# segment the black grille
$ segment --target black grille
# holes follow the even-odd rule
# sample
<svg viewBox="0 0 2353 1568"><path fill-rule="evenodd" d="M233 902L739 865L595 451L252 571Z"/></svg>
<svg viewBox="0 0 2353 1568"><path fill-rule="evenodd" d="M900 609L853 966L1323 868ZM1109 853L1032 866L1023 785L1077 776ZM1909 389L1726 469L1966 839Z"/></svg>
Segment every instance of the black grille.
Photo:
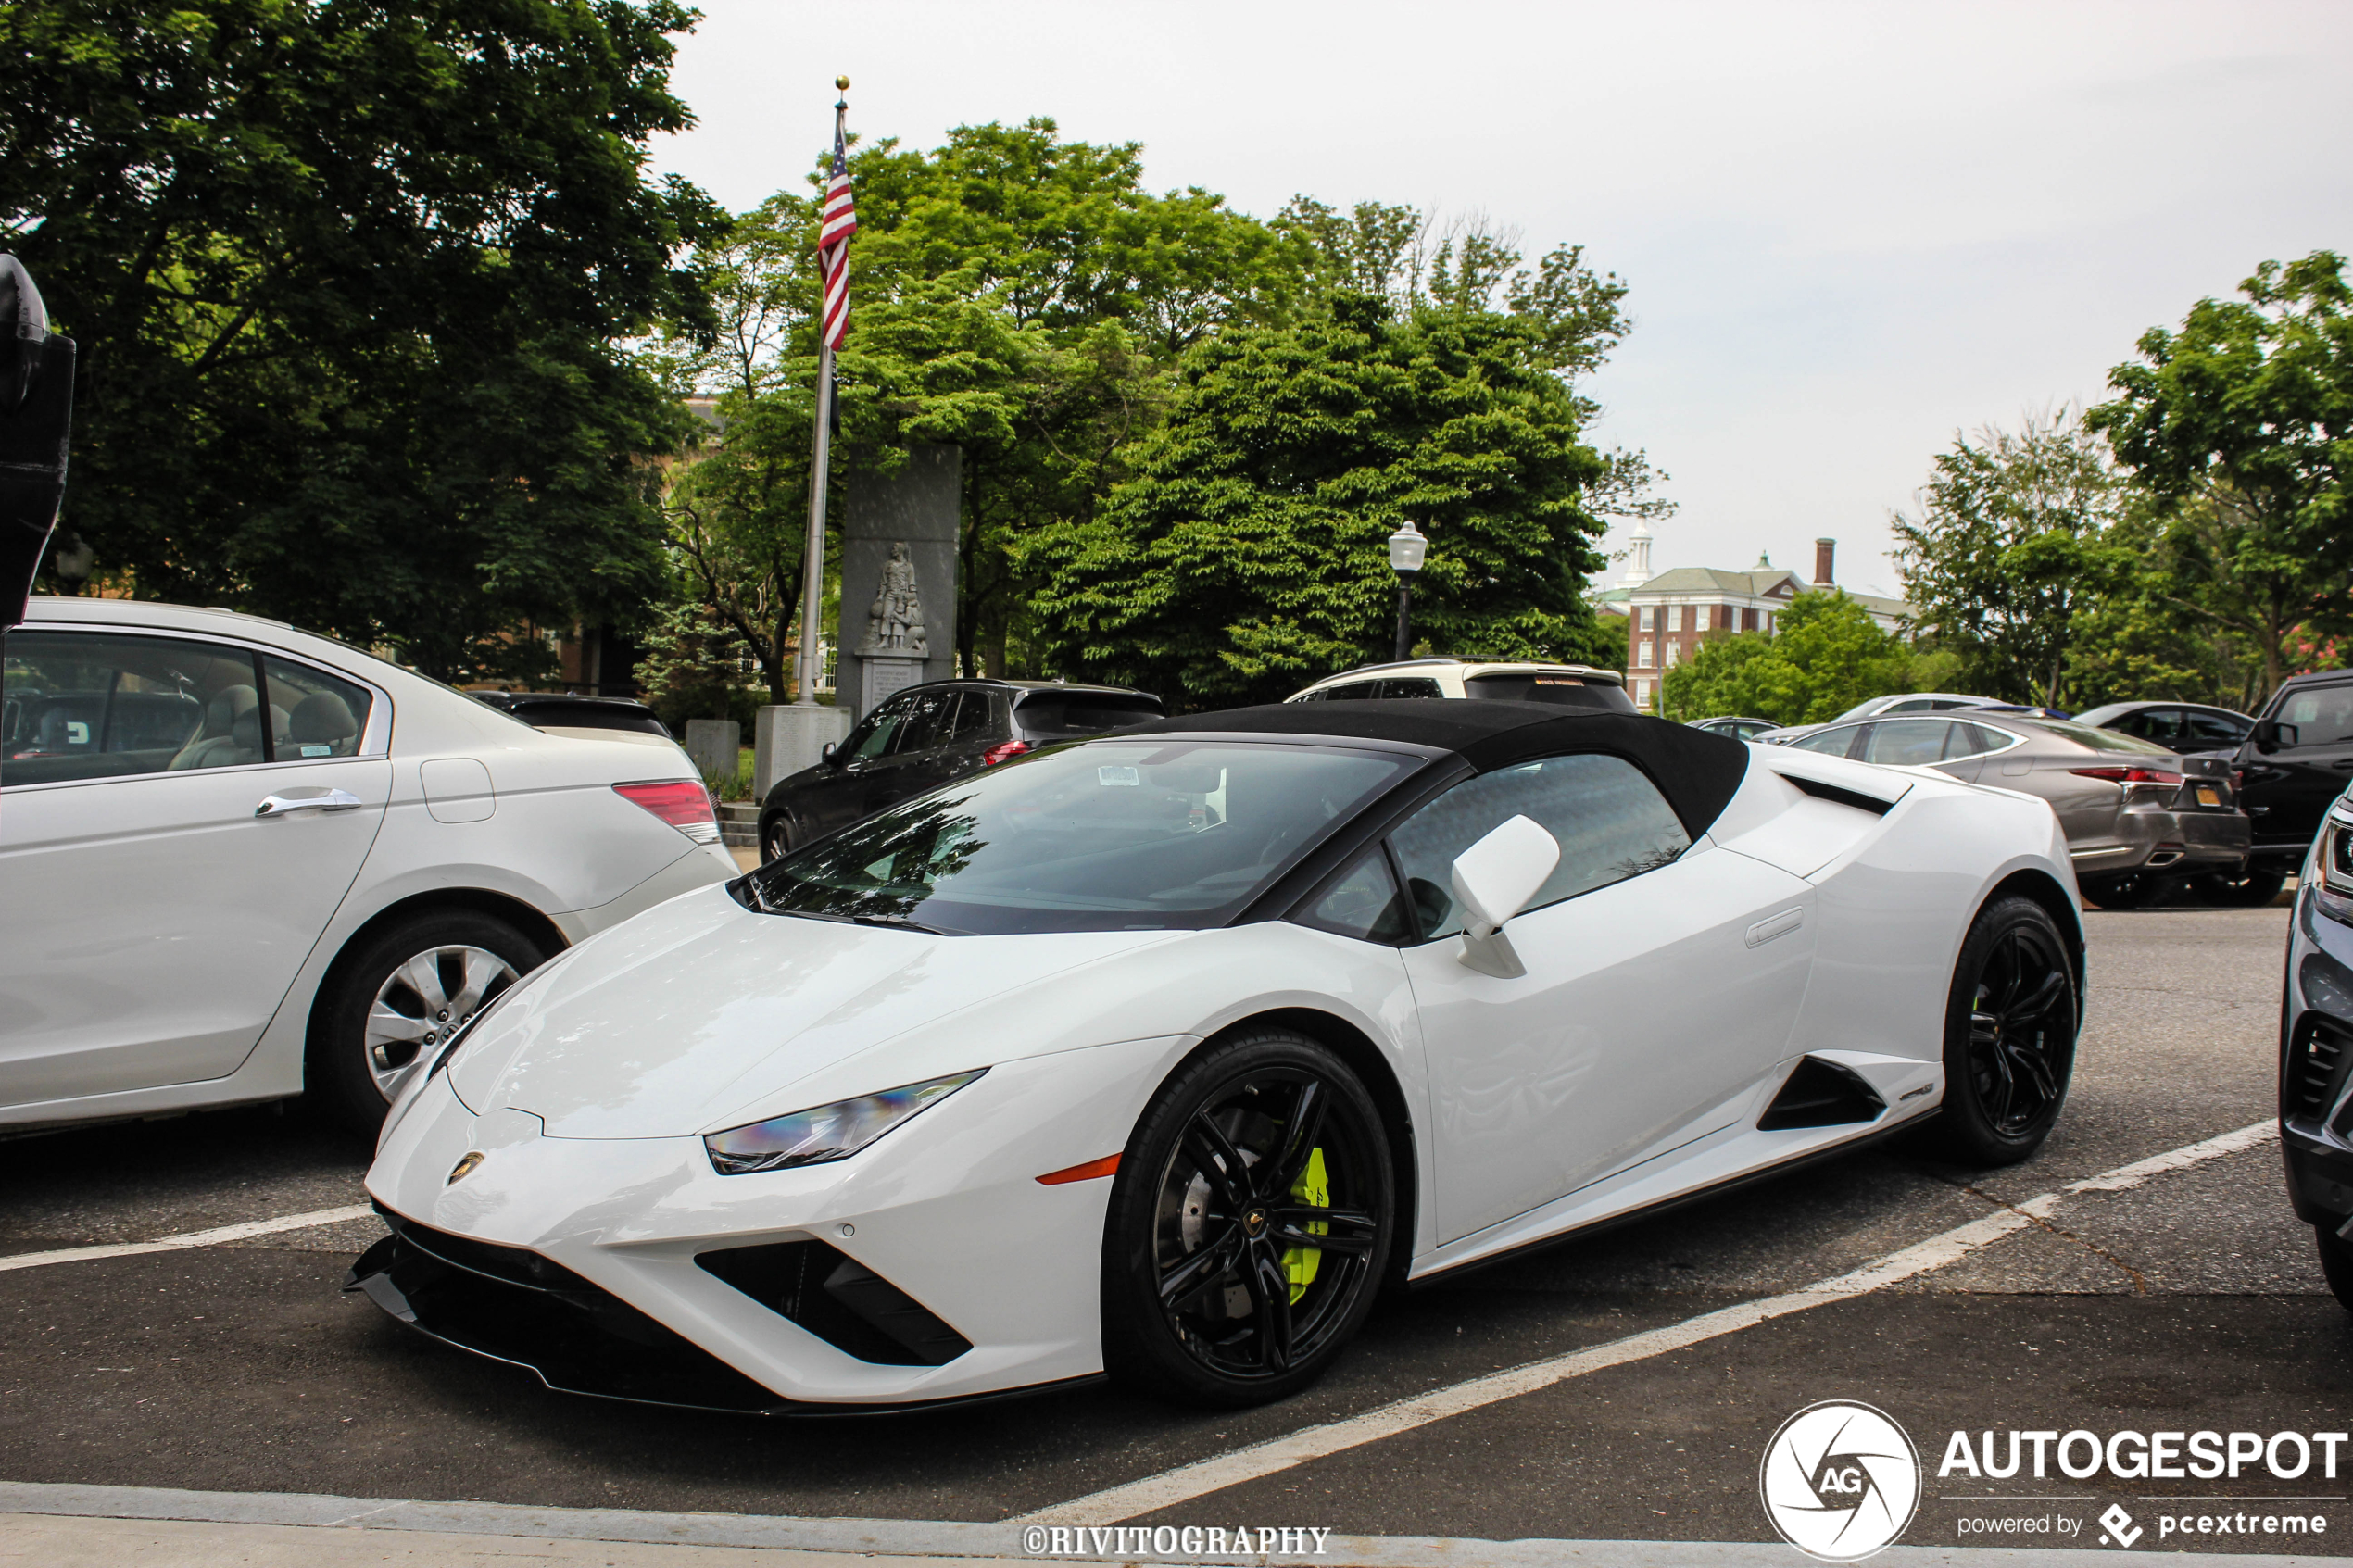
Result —
<svg viewBox="0 0 2353 1568"><path fill-rule="evenodd" d="M2291 1058L2286 1091L2287 1113L2292 1118L2317 1120L2327 1110L2339 1073L2347 1056L2348 1035L2326 1020L2308 1013L2299 1029L2300 1040Z"/></svg>
<svg viewBox="0 0 2353 1568"><path fill-rule="evenodd" d="M1846 1067L1810 1057L1802 1059L1755 1124L1761 1130L1807 1128L1872 1122L1886 1109L1884 1100L1860 1076Z"/></svg>
<svg viewBox="0 0 2353 1568"><path fill-rule="evenodd" d="M696 1256L698 1266L849 1355L872 1363L897 1365L942 1365L972 1348L967 1339L898 1287L825 1243L814 1239L710 1251Z"/></svg>

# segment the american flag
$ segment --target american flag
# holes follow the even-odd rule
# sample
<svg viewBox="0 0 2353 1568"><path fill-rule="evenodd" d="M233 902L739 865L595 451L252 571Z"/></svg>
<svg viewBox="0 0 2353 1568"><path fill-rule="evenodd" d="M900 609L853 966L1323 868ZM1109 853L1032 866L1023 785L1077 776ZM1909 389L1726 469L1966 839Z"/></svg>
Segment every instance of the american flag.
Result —
<svg viewBox="0 0 2353 1568"><path fill-rule="evenodd" d="M823 284L822 343L827 349L838 349L846 334L848 308L848 242L858 227L851 187L847 167L845 141L838 124L819 237L819 247Z"/></svg>

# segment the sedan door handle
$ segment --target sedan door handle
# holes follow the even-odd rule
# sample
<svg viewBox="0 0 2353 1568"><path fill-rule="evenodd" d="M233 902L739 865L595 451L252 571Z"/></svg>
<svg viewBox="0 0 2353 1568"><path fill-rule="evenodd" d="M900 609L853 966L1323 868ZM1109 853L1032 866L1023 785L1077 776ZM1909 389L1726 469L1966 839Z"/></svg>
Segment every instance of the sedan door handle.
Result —
<svg viewBox="0 0 2353 1568"><path fill-rule="evenodd" d="M272 794L264 798L256 809L254 815L258 818L282 817L299 810L340 811L361 808L365 803L359 797L342 789L330 789L320 795L293 797Z"/></svg>

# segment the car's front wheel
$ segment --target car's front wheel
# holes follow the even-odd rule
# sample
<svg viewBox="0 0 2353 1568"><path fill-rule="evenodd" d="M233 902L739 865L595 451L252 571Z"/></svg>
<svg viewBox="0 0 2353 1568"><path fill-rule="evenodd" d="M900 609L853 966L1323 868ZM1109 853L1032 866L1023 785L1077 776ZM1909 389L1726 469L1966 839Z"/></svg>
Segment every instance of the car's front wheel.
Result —
<svg viewBox="0 0 2353 1568"><path fill-rule="evenodd" d="M538 944L509 922L476 910L450 909L422 913L396 922L368 940L341 963L314 1017L307 1066L306 1088L354 1130L373 1137L392 1100L408 1080L457 1029L546 958Z"/></svg>
<svg viewBox="0 0 2353 1568"><path fill-rule="evenodd" d="M2069 1090L2080 1022L2079 988L2068 945L2049 911L2029 898L2007 896L1982 909L1963 945L1949 994L1944 1057L1946 1084L1942 1113L1930 1131L1946 1154L1969 1163L1992 1166L2025 1160L2039 1149L2057 1120Z"/></svg>
<svg viewBox="0 0 2353 1568"><path fill-rule="evenodd" d="M1353 1071L1327 1047L1292 1031L1268 1029L1223 1041L1179 1071L1149 1105L1122 1157L1106 1226L1101 1301L1106 1361L1114 1376L1185 1402L1233 1408L1284 1398L1312 1384L1333 1361L1369 1312L1391 1258L1396 1209L1391 1158L1375 1102Z"/></svg>
<svg viewBox="0 0 2353 1568"><path fill-rule="evenodd" d="M781 813L769 813L761 819L759 833L760 859L764 864L783 858L792 847L788 825Z"/></svg>

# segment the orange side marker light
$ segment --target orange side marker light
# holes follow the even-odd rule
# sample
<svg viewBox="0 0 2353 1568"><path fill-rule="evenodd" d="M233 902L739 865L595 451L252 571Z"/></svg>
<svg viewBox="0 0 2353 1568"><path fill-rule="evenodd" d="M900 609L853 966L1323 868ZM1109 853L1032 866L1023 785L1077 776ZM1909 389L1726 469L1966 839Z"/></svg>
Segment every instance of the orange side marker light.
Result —
<svg viewBox="0 0 2353 1568"><path fill-rule="evenodd" d="M1115 1173L1121 1158L1119 1154L1113 1154L1097 1160L1036 1177L1040 1185L1060 1185L1110 1176Z"/></svg>

